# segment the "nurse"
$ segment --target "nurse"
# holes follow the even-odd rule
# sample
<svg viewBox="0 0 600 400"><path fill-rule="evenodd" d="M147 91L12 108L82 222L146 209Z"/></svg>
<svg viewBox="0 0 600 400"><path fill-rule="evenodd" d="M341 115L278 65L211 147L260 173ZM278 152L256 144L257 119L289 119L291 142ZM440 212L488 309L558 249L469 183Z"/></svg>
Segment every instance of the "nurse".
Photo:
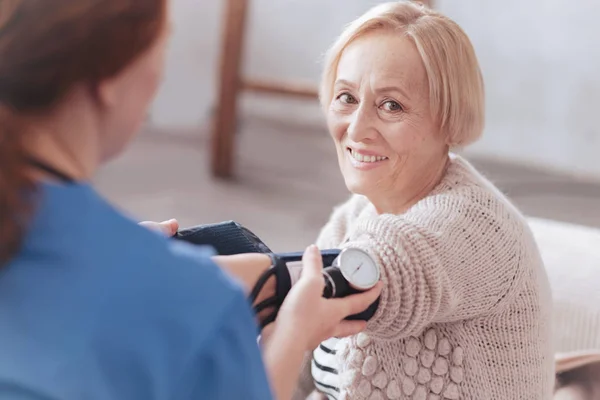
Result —
<svg viewBox="0 0 600 400"><path fill-rule="evenodd" d="M267 256L254 254L212 259L210 252L172 241L124 217L95 191L90 181L99 167L122 151L139 129L160 81L169 29L166 0L0 0L0 399L250 399L289 398L296 382L304 352L328 337L350 335L364 329L364 322L342 320L347 316L363 310L380 294L380 288L346 299L327 300L322 298L323 282L317 248L308 248L302 278L288 295L261 353L256 341L256 320L245 294L271 262Z"/></svg>

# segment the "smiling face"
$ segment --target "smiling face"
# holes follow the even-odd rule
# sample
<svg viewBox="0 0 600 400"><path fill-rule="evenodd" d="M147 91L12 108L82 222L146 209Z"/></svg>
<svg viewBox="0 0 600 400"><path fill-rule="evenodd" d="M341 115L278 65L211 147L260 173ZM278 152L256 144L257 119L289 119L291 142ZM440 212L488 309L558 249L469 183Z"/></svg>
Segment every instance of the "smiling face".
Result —
<svg viewBox="0 0 600 400"><path fill-rule="evenodd" d="M343 52L338 65L332 99L327 112L328 127L336 145L341 170L348 188L351 192L364 195L377 206L393 203L396 198L416 197L434 179L438 179L447 161L448 149L445 138L430 110L428 78L421 58L412 40L394 31L378 31L363 36L350 43Z"/></svg>

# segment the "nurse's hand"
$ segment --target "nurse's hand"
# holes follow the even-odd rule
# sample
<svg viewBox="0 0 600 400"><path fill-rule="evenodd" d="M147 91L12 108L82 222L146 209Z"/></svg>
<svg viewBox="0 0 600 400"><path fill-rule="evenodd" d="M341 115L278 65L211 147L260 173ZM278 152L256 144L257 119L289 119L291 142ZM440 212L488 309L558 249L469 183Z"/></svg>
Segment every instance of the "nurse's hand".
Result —
<svg viewBox="0 0 600 400"><path fill-rule="evenodd" d="M139 223L139 225L143 226L149 229L159 231L157 232L162 232L165 236L170 237L176 234L179 228L179 224L177 220L172 219L165 221L161 222L145 221Z"/></svg>
<svg viewBox="0 0 600 400"><path fill-rule="evenodd" d="M327 299L322 296L324 288L323 269L322 259L316 246L310 246L306 251L303 258L303 269L300 279L291 289L281 307L276 322L276 330L286 327L295 332L289 332L297 340L304 339L305 350L314 350L322 341L332 337L344 337L360 333L366 326L366 321L352 320L344 320L348 316L362 312L375 302L382 292L382 282L378 283L375 287L365 292L341 298Z"/></svg>
<svg viewBox="0 0 600 400"><path fill-rule="evenodd" d="M273 327L263 334L264 352L264 359L276 399L290 399L296 386L302 363L307 351L312 351L324 340L334 336L341 337L358 333L366 327L366 321L344 321L347 316L362 312L375 302L381 292L381 282L374 288L366 292L342 298L327 299L322 296L324 286L322 258L316 246L310 246L303 256L303 269L300 279L291 289L283 303Z"/></svg>

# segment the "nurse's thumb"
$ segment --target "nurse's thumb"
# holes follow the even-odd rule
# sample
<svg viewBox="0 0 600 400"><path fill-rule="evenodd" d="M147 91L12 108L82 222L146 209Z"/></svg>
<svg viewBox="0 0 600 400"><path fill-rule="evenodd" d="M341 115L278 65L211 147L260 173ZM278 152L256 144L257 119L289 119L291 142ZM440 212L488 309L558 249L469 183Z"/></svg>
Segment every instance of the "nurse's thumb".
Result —
<svg viewBox="0 0 600 400"><path fill-rule="evenodd" d="M140 222L140 225L152 230L159 231L166 236L171 237L177 232L179 228L179 224L177 220L173 219L165 221L159 223L151 221L146 221Z"/></svg>
<svg viewBox="0 0 600 400"><path fill-rule="evenodd" d="M169 219L171 220L161 222L160 224L165 235L170 236L172 236L176 234L179 229L179 224L177 220L175 219Z"/></svg>

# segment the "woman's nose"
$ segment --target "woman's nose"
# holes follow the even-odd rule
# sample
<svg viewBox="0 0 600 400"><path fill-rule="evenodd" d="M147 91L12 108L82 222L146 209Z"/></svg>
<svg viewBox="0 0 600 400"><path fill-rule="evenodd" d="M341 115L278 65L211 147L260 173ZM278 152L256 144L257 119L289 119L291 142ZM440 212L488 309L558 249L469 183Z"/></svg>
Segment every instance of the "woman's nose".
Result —
<svg viewBox="0 0 600 400"><path fill-rule="evenodd" d="M347 130L348 138L355 142L359 142L374 138L376 136L376 132L373 115L371 115L371 111L362 106L361 106L349 117L350 119Z"/></svg>

